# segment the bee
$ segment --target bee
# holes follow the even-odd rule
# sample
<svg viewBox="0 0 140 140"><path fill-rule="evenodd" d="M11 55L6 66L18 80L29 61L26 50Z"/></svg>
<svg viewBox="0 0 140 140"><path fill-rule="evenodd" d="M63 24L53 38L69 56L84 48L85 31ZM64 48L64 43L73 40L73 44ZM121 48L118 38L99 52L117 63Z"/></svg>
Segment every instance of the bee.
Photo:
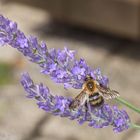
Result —
<svg viewBox="0 0 140 140"><path fill-rule="evenodd" d="M82 91L77 95L71 103L69 107L71 108L69 109L74 109L80 106L85 105L89 102L91 106L95 107L100 106L103 104L105 99L107 100L109 99L113 99L119 96L119 93L117 91L113 90L112 90L108 87L104 87L104 86L100 84L90 76L87 76L84 83L82 87Z"/></svg>

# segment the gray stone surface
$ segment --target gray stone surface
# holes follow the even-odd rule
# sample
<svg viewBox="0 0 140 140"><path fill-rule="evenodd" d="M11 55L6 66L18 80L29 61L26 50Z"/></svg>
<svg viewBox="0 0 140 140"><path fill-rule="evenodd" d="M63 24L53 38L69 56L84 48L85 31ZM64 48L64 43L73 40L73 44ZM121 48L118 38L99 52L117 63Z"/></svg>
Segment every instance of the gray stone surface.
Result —
<svg viewBox="0 0 140 140"><path fill-rule="evenodd" d="M45 40L49 48L62 48L66 46L77 51L77 58L84 57L90 66L95 67L101 67L103 73L107 75L110 79L110 85L111 87L120 91L121 96L127 100L133 103L139 107L140 103L139 93L140 89L140 51L139 44L128 41L118 39L100 34L86 31L69 27L59 24L50 22L50 17L45 11L38 9L14 3L10 4L4 4L0 3L0 14L3 14L14 21L16 21L21 29L27 34L37 35L40 40ZM105 140L111 139L116 140L140 140L140 135L139 131L129 130L120 134L114 134L110 128L98 129L93 129L89 127L85 124L81 126L78 125L77 122L62 118L52 116L37 108L34 101L30 100L25 97L25 93L20 85L19 81L20 77L20 73L24 71L28 71L36 82L40 82L41 81L47 84L54 93L69 96L74 96L79 93L79 90L72 90L66 91L59 85L54 84L48 77L40 74L38 66L29 62L21 54L21 57L24 62L22 66L15 70L15 82L5 86L0 87L0 140L84 140L88 139L89 140L93 139L100 140L104 139ZM20 53L16 50L9 47L0 48L0 61L8 63L12 63L16 61ZM140 123L140 119L138 115L127 109L133 121Z"/></svg>

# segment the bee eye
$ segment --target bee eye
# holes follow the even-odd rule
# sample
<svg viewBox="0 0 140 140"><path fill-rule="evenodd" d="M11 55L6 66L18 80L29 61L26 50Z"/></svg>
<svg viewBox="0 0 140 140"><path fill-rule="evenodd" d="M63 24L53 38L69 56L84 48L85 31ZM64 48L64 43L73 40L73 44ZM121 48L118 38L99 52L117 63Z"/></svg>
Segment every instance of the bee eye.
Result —
<svg viewBox="0 0 140 140"><path fill-rule="evenodd" d="M88 81L88 78L85 78L85 81Z"/></svg>

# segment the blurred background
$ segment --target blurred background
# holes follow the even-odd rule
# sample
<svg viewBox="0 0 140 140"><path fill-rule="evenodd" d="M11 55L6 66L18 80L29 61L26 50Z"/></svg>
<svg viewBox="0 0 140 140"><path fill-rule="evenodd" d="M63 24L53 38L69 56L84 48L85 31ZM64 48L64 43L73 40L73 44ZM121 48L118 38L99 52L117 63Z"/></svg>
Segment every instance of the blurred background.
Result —
<svg viewBox="0 0 140 140"><path fill-rule="evenodd" d="M0 14L1 14L18 23L19 28L27 35L32 35L37 36L39 40L45 40L49 48L62 48L66 46L70 49L76 50L78 59L79 58L83 57L92 68L100 67L103 73L109 77L110 81L110 86L114 89L118 90L123 98L140 107L140 40L140 4L139 0L61 0L0 0ZM111 138L114 140L140 140L140 131L130 129L130 130L117 134L114 133L111 128L97 129L90 128L86 124L79 126L76 121L71 121L67 119L52 116L39 109L38 108L34 101L30 100L25 97L25 92L20 84L20 74L25 71L28 71L32 77L37 82L43 82L48 85L54 94L69 96L75 96L81 91L77 90L70 90L66 91L59 85L55 84L46 76L39 73L40 68L36 65L30 62L16 50L7 46L0 49L0 140L86 140L84 139L93 140L107 140ZM140 124L140 117L135 113L125 108L128 112L133 121Z"/></svg>

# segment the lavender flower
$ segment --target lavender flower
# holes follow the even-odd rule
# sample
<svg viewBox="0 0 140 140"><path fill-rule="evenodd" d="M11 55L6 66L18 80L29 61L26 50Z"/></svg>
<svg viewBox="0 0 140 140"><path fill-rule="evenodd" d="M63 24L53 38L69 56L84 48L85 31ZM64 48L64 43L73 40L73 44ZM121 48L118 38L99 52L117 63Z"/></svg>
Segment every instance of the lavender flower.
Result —
<svg viewBox="0 0 140 140"><path fill-rule="evenodd" d="M66 98L62 96L56 96L52 95L52 94L48 88L49 87L44 86L42 83L38 85L34 84L34 83L27 73L24 73L21 78L21 81L22 85L26 91L27 93L27 97L36 99L37 100L37 104L39 107L47 112L54 114L52 115L57 115L62 117L66 117L72 120L76 120L81 124L85 122L88 122L89 126L93 127L94 128L101 128L106 127L110 125L113 126L113 130L116 132L120 132L129 128L130 124L130 120L127 114L124 110L120 110L115 106L112 107L107 104L102 105L104 106L98 107L93 108L89 103L90 109L87 110L86 106L81 106L78 108L74 110L70 109L69 106L72 101L72 99L70 98Z"/></svg>
<svg viewBox="0 0 140 140"><path fill-rule="evenodd" d="M49 49L47 47L45 43L43 42L42 41L39 45L38 39L32 36L28 37L27 38L24 34L24 33L17 28L17 24L2 16L0 16L0 45L5 45L7 44L17 49L26 56L33 62L38 64L42 68L41 72L45 74L50 75L52 80L58 83L63 83L65 88L69 88L72 87L78 89L82 87L84 80L88 74L89 75L90 75L96 80L103 85L106 86L108 85L108 79L106 76L102 76L100 69L93 69L89 67L86 63L84 59L76 60L75 55L75 51L64 48L63 50Z"/></svg>
<svg viewBox="0 0 140 140"><path fill-rule="evenodd" d="M93 76L93 79L97 81L104 86L107 87L109 82L107 77L102 75L100 69L93 69L89 67L86 63L84 59L76 60L75 55L75 51L65 48L62 50L48 49L44 42L39 43L36 37L32 37L34 36L26 37L24 33L17 28L17 24L2 16L0 16L0 44L1 46L5 45L9 45L15 48L19 51L31 61L38 64L42 68L41 71L42 73L50 76L52 80L58 83L62 83L66 89L67 88L72 87L77 89L81 89L87 75ZM89 126L96 128L102 128L111 125L115 132L120 132L130 127L130 120L127 114L124 110L120 110L115 106L112 107L107 104L103 104L103 106L94 108L87 102L87 106L83 105L78 108L74 110L70 109L69 106L73 99L71 98L66 98L62 96L55 96L50 92L49 88L43 85L42 83L38 85L34 83L28 74L22 74L21 81L22 85L27 93L27 97L36 99L38 107L42 109L53 114L53 115L57 115L62 117L66 117L72 120L77 120L81 124L88 121Z"/></svg>

